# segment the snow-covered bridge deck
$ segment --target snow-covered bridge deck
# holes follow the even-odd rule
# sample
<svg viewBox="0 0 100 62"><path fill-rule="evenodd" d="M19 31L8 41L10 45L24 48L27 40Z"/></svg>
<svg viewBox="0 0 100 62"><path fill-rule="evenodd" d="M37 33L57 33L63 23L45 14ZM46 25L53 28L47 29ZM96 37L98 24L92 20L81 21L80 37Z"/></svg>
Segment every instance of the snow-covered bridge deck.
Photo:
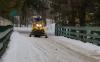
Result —
<svg viewBox="0 0 100 62"><path fill-rule="evenodd" d="M99 54L100 50L100 47L89 44L85 44L81 42L66 38L63 37L49 36L49 38L45 39L47 38L42 38L28 37L28 34L26 34L21 32L21 33L15 31L12 35L11 37L11 41L9 45L9 47L4 55L2 59L2 62L100 62L100 58ZM88 45L90 46L87 46Z"/></svg>

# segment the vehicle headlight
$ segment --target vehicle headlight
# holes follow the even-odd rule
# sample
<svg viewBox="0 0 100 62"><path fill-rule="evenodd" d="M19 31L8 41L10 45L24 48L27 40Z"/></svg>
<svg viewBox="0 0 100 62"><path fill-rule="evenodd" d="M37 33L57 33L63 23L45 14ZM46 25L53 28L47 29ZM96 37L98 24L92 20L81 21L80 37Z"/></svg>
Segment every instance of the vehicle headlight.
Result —
<svg viewBox="0 0 100 62"><path fill-rule="evenodd" d="M42 25L40 24L36 24L37 27L42 27Z"/></svg>
<svg viewBox="0 0 100 62"><path fill-rule="evenodd" d="M39 24L36 24L37 27L39 27Z"/></svg>
<svg viewBox="0 0 100 62"><path fill-rule="evenodd" d="M41 23L39 26L42 27Z"/></svg>

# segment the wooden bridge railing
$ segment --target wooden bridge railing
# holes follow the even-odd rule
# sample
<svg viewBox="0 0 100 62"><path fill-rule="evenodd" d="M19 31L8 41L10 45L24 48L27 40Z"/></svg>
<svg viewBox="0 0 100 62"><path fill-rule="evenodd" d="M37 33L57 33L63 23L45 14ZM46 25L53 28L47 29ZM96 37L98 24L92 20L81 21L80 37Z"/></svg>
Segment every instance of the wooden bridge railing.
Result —
<svg viewBox="0 0 100 62"><path fill-rule="evenodd" d="M10 40L10 37L13 30L13 26L9 25L7 26L0 26L0 58L2 56L5 51Z"/></svg>
<svg viewBox="0 0 100 62"><path fill-rule="evenodd" d="M65 26L67 27L63 26L56 26L55 29L55 35L60 36L62 36L74 39L83 41L84 42L88 42L98 45L100 45L100 27L69 27Z"/></svg>

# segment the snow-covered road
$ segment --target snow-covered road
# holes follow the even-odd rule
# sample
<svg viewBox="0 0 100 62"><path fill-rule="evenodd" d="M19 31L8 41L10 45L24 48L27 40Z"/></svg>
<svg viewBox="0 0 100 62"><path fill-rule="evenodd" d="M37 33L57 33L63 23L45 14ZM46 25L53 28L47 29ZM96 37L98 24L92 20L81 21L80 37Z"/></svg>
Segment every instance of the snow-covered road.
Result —
<svg viewBox="0 0 100 62"><path fill-rule="evenodd" d="M68 47L67 48L67 44L65 45L58 42L56 42L60 40L56 39L58 38L55 36L49 36L49 38L42 38L28 37L28 35L26 34L15 32L14 32L11 37L11 41L9 45L9 47L7 51L3 57L2 62L100 62L100 60L98 59L96 59L94 58L81 53L82 52L78 52L73 50ZM64 42L62 41L60 41L60 42ZM55 37L55 39L53 38Z"/></svg>
<svg viewBox="0 0 100 62"><path fill-rule="evenodd" d="M38 50L42 51L40 52L45 54L44 55L49 59L45 62L98 62L92 58L88 57L84 55L74 51L67 47L56 42L55 41L55 40L51 38L45 39L41 39L37 38L35 42L36 43L32 42L32 45L33 43L36 48L38 48ZM37 43L37 41L38 41L38 42Z"/></svg>

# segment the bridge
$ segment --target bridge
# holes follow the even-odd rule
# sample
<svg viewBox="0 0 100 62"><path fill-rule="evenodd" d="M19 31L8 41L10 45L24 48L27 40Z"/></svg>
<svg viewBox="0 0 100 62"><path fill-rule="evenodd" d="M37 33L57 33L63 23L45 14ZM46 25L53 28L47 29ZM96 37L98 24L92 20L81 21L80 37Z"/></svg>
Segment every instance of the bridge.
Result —
<svg viewBox="0 0 100 62"><path fill-rule="evenodd" d="M77 27L57 26L54 24L47 25L47 27L45 27L46 31L44 31L48 34L48 38L45 38L29 37L29 33L31 32L31 27L12 27L14 26L7 24L9 25L4 26L0 26L0 50L1 62L34 62L32 61L39 62L99 62L100 60L100 49L99 45L100 45L99 39L100 41L100 36L99 31L100 33L100 27ZM88 42L90 43L87 43Z"/></svg>

